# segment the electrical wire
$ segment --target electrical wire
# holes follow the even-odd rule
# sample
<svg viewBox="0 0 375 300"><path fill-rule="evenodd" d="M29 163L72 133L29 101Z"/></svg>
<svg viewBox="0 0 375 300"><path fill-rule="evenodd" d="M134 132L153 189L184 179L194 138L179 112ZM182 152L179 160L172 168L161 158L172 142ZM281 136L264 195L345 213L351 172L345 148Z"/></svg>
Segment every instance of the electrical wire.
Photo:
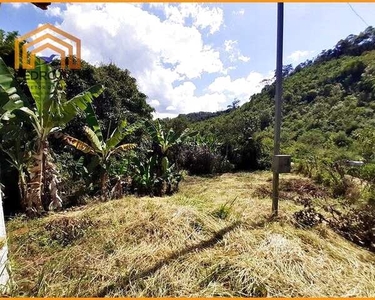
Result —
<svg viewBox="0 0 375 300"><path fill-rule="evenodd" d="M347 3L351 9L361 20L368 28L369 26L369 25L356 11L352 6L350 3Z"/></svg>

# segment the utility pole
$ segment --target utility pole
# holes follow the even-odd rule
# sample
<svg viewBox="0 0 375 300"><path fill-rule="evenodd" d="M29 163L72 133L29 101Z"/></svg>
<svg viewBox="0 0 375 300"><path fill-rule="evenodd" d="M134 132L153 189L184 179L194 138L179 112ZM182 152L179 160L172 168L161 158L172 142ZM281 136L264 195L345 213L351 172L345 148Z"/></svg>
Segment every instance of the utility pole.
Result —
<svg viewBox="0 0 375 300"><path fill-rule="evenodd" d="M282 75L283 53L283 35L284 3L277 3L277 44L276 67L276 82L275 105L275 124L274 145L273 170L273 188L272 211L272 215L277 217L278 213L279 191L279 171L276 165L276 158L280 153L280 135L281 125L282 93Z"/></svg>

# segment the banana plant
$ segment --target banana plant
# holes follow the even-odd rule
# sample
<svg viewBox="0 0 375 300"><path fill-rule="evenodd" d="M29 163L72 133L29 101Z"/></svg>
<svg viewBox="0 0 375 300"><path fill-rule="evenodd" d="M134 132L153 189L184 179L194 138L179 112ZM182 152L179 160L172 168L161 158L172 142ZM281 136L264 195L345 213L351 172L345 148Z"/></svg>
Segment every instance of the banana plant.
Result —
<svg viewBox="0 0 375 300"><path fill-rule="evenodd" d="M157 145L159 154L163 157L167 155L168 150L175 145L185 141L188 138L197 134L195 132L191 132L189 128L186 128L181 134L175 133L173 129L165 130L160 123L159 120L153 121L155 122L149 121L145 123L147 131L151 137L153 142Z"/></svg>
<svg viewBox="0 0 375 300"><path fill-rule="evenodd" d="M103 196L107 197L108 175L110 164L110 159L112 156L122 152L131 150L135 148L137 144L131 143L127 143L121 144L121 143L125 137L131 134L140 127L141 123L135 123L129 126L128 126L127 121L122 121L107 139L104 140L102 132L100 128L99 123L94 112L92 105L89 105L86 110L86 117L88 125L84 127L84 131L90 143L90 145L78 139L60 132L56 132L55 136L61 139L78 150L86 154L95 155L91 165L91 169L98 165L101 167L100 182L101 192Z"/></svg>
<svg viewBox="0 0 375 300"><path fill-rule="evenodd" d="M154 186L157 180L155 173L156 161L156 156L153 156L144 161L140 160L138 157L134 157L133 162L135 169L135 174L133 179L138 189L138 193L142 194L149 193L152 197L154 193Z"/></svg>
<svg viewBox="0 0 375 300"><path fill-rule="evenodd" d="M206 136L199 134L197 134L192 140L193 143L198 146L206 147L212 152L216 152L222 144L221 142L220 144L214 135L206 135Z"/></svg>
<svg viewBox="0 0 375 300"><path fill-rule="evenodd" d="M26 71L26 82L31 95L31 99L25 96L13 75L9 70L2 59L0 57L0 120L5 123L17 115L20 119L25 118L34 127L35 142L32 150L31 163L32 167L28 170L30 175L27 185L27 192L26 207L29 212L39 213L49 206L45 199L59 200L55 186L56 182L48 182L48 178L52 178L52 180L57 180L57 174L51 175L56 169L51 160L50 153L50 149L47 140L50 134L59 128L63 127L75 117L79 112L83 112L87 106L93 99L101 94L103 90L102 85L96 85L81 93L69 100L66 99L64 90L65 84L57 70L53 70L50 65L45 64L43 60L35 58L35 69ZM54 197L50 192L52 185Z"/></svg>
<svg viewBox="0 0 375 300"><path fill-rule="evenodd" d="M145 122L146 129L151 138L154 145L154 150L155 154L159 157L160 161L160 168L161 174L158 174L158 176L162 176L169 168L169 161L167 155L170 149L174 146L184 142L189 138L193 137L198 133L194 132L191 132L189 128L186 128L181 134L175 133L173 129L165 130L160 123L159 120L153 121L155 122L149 121Z"/></svg>
<svg viewBox="0 0 375 300"><path fill-rule="evenodd" d="M7 162L18 172L18 187L21 200L21 206L26 209L24 200L27 199L27 171L28 162L31 158L30 146L31 141L27 141L28 136L25 129L27 129L21 124L14 124L7 126L1 130L0 128L0 133L2 137L0 147L1 152L5 153L7 158Z"/></svg>

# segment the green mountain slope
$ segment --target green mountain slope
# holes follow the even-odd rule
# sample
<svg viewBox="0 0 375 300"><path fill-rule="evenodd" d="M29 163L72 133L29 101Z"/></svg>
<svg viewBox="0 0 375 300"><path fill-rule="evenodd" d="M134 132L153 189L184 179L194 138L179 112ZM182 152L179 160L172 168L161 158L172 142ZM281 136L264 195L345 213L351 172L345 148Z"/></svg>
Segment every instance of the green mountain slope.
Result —
<svg viewBox="0 0 375 300"><path fill-rule="evenodd" d="M338 43L334 49L324 51L313 61L308 61L298 66L293 70L285 68L283 104L282 143L282 152L291 154L295 160L306 157L312 154L326 155L332 153L352 159L362 159L369 160L374 159L374 146L375 136L374 132L375 124L374 112L375 108L375 50L375 30L371 26L366 31L356 36L352 35ZM274 101L275 85L273 83L264 87L261 93L252 96L249 102L239 108L228 113L199 122L188 124L205 136L214 135L223 144L222 151L238 169L245 169L269 167L273 145Z"/></svg>

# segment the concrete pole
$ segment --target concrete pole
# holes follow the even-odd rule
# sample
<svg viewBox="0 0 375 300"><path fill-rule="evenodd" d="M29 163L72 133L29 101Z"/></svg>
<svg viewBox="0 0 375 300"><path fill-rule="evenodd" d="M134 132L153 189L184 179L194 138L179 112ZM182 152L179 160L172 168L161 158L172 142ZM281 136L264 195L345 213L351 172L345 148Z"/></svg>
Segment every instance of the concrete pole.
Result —
<svg viewBox="0 0 375 300"><path fill-rule="evenodd" d="M276 81L275 104L275 122L274 145L274 156L280 154L280 135L281 125L282 93L282 76L283 54L283 35L284 3L277 3L277 44L276 67ZM276 170L274 164L274 158L273 161L273 189L272 210L272 214L276 217L278 214L279 187L279 174Z"/></svg>

